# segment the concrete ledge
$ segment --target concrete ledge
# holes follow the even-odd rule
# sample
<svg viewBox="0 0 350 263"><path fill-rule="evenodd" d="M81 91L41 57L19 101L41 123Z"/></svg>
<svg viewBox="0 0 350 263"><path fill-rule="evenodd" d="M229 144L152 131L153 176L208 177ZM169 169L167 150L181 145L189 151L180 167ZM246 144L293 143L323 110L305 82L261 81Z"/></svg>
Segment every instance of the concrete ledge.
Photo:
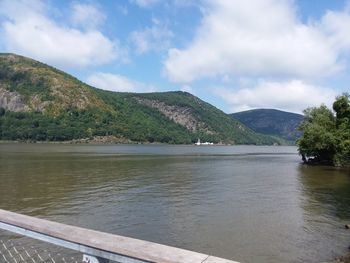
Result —
<svg viewBox="0 0 350 263"><path fill-rule="evenodd" d="M119 260L119 262L138 262L171 263L239 263L233 261L215 257L208 255L168 246L142 240L115 235L68 225L6 211L0 209L0 228L44 241L76 250L80 252L113 260Z"/></svg>

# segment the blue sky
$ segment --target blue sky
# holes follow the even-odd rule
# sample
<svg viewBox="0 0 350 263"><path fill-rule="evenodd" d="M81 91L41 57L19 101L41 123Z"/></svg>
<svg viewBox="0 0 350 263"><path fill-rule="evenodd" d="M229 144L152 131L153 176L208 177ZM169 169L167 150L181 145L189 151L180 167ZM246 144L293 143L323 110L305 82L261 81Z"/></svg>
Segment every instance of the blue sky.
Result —
<svg viewBox="0 0 350 263"><path fill-rule="evenodd" d="M345 0L196 0L104 0L73 1L51 0L44 1L32 0L0 0L0 51L21 54L57 67L96 87L116 91L143 92L180 90L190 92L213 104L227 113L256 108L275 108L299 113L308 106L317 106L323 103L330 105L336 95L349 91L350 11L350 2Z"/></svg>

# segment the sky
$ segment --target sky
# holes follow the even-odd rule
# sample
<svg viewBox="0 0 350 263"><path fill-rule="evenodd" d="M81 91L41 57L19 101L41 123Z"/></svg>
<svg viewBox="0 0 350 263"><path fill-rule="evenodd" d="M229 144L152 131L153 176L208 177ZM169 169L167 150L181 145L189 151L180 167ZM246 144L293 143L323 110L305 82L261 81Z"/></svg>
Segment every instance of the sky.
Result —
<svg viewBox="0 0 350 263"><path fill-rule="evenodd" d="M309 106L318 106L323 103L330 106L337 95L350 91L350 0L162 0L89 0L85 1L45 0L0 0L0 52L9 52L30 57L60 69L95 87L108 90L127 92L156 92L180 90L190 92L227 113L258 108L272 108L299 113Z"/></svg>

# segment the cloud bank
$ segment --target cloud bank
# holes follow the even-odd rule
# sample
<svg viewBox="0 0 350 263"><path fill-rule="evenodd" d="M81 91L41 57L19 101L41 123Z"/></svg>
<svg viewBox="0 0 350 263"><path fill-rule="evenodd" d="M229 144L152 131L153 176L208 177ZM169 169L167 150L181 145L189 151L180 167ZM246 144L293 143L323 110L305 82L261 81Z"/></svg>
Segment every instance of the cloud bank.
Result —
<svg viewBox="0 0 350 263"><path fill-rule="evenodd" d="M99 14L101 17L94 17L88 29L79 29L75 27L62 25L51 19L47 13L47 8L42 1L28 1L22 0L16 1L4 0L0 2L0 15L5 18L1 25L2 36L0 40L6 48L8 52L13 52L34 58L47 63L62 67L85 67L91 65L97 65L107 63L122 57L122 51L117 42L112 40L93 27L103 20L102 14L91 6L85 5L73 5L73 19L76 25L78 24L85 23L87 14Z"/></svg>
<svg viewBox="0 0 350 263"><path fill-rule="evenodd" d="M213 88L212 92L223 99L229 106L230 112L235 112L258 108L272 108L291 111L292 112L301 113L306 107L319 106L323 103L329 106L331 106L337 94L333 90L322 87L312 85L299 80L294 80L281 82L273 81L260 80L256 85L250 88L243 87L235 90L219 87Z"/></svg>
<svg viewBox="0 0 350 263"><path fill-rule="evenodd" d="M151 92L156 90L153 86L144 84L133 80L131 80L124 76L116 74L98 72L89 76L86 81L89 85L105 90L120 92Z"/></svg>
<svg viewBox="0 0 350 263"><path fill-rule="evenodd" d="M130 2L135 4L141 7L149 7L159 2L159 0L130 0Z"/></svg>
<svg viewBox="0 0 350 263"><path fill-rule="evenodd" d="M102 24L103 24L106 18L105 14L96 6L92 5L93 4L79 3L76 2L72 4L72 11L71 20L74 26L80 26L83 28L96 28Z"/></svg>
<svg viewBox="0 0 350 263"><path fill-rule="evenodd" d="M170 46L170 40L174 35L172 31L168 29L165 25L161 24L161 22L153 18L152 22L152 26L138 31L134 31L130 33L130 39L135 47L138 54L142 54L146 53L150 51L155 51L157 52L165 50Z"/></svg>
<svg viewBox="0 0 350 263"><path fill-rule="evenodd" d="M339 58L341 52L350 50L350 16L347 11L339 12L328 11L320 21L316 21L306 24L301 22L292 1L286 0L254 0L250 1L232 0L210 0L205 3L202 21L192 41L183 49L173 48L168 51L168 56L164 62L165 70L169 79L174 82L181 83L188 83L201 78L227 74L245 76L271 77L275 76L295 78L309 78L329 75L341 70L343 66Z"/></svg>

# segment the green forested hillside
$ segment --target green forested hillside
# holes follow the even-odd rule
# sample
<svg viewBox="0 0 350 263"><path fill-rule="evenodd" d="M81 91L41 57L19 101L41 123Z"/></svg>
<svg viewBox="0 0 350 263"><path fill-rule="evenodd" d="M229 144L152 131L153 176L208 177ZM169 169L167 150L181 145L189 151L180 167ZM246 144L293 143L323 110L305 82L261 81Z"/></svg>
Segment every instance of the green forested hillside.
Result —
<svg viewBox="0 0 350 263"><path fill-rule="evenodd" d="M253 130L259 133L270 135L277 136L289 141L293 142L301 136L301 132L298 128L303 120L303 115L294 113L288 112L272 109L256 109L230 114L231 117L241 122Z"/></svg>
<svg viewBox="0 0 350 263"><path fill-rule="evenodd" d="M195 142L198 138L207 141L237 144L267 144L280 143L283 141L264 135L258 134L211 105L188 93L180 92L151 93L145 94L111 92L97 89L89 86L69 75L52 67L31 59L12 54L0 54L0 139L7 140L52 141L60 141L110 135L138 142L189 143Z"/></svg>

